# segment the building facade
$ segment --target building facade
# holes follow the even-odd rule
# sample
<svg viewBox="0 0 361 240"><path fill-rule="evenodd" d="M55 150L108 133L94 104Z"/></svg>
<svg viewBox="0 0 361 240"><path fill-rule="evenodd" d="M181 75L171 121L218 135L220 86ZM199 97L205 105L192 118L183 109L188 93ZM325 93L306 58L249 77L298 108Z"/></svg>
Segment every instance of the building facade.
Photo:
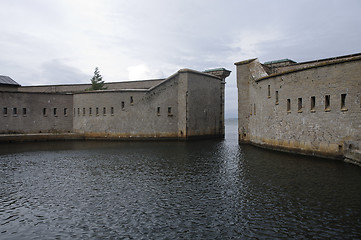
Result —
<svg viewBox="0 0 361 240"><path fill-rule="evenodd" d="M166 79L112 83L106 83L107 90L93 91L84 91L90 86L86 84L76 85L13 87L0 89L0 94L2 114L0 116L0 134L8 134L73 133L86 139L188 139L200 137L224 137L224 89L225 79L231 72L224 69L218 69L201 72L187 69L183 69Z"/></svg>
<svg viewBox="0 0 361 240"><path fill-rule="evenodd" d="M237 70L239 132L239 142L250 143L268 148L338 159L343 159L351 148L358 155L361 137L361 53L340 57L300 63L287 59L262 64L256 59L252 59L235 63ZM348 160L361 163L361 158Z"/></svg>

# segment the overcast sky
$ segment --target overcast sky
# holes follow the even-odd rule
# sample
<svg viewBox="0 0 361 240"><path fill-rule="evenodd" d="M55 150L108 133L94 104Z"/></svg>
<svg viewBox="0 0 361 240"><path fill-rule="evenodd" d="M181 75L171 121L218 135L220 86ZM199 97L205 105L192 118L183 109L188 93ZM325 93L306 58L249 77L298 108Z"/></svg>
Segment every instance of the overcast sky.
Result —
<svg viewBox="0 0 361 240"><path fill-rule="evenodd" d="M226 84L226 117L237 117L237 92L234 62L257 57L262 62L279 59L288 58L298 62L338 56L361 52L361 0L267 0L263 1L225 0L55 0L1 0L0 19L0 74L9 76L22 85L89 83L95 68L99 67L100 72L106 82L160 78L168 77L183 67L201 71L212 68L223 67L233 71Z"/></svg>

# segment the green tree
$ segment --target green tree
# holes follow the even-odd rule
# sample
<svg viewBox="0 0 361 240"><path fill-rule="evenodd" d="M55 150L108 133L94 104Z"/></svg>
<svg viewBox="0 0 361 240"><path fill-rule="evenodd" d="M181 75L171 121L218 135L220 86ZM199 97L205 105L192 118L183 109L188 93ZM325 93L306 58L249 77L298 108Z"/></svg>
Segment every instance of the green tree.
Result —
<svg viewBox="0 0 361 240"><path fill-rule="evenodd" d="M91 79L91 81L92 87L87 90L104 90L107 88L105 87L104 86L104 80L103 82L102 77L99 72L98 67L96 67L94 72L94 76Z"/></svg>

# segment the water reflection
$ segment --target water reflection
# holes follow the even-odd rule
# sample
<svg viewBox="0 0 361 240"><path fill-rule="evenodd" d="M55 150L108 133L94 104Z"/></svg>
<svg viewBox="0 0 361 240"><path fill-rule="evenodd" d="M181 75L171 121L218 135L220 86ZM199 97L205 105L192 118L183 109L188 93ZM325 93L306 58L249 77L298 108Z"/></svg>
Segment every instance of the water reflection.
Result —
<svg viewBox="0 0 361 240"><path fill-rule="evenodd" d="M361 178L361 168L340 162L273 152L249 146L237 144L236 124L228 124L226 141L211 140L188 142L75 142L2 144L0 152L0 239L70 239L74 238L173 239L282 238L359 238L361 234L361 191L359 185Z"/></svg>

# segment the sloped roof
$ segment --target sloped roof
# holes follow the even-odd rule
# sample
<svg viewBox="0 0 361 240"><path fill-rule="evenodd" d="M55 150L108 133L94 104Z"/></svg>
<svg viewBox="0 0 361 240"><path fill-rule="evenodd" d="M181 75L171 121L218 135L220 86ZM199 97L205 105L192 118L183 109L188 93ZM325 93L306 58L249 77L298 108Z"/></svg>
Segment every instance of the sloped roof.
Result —
<svg viewBox="0 0 361 240"><path fill-rule="evenodd" d="M9 85L20 86L20 84L19 84L15 81L14 80L7 76L0 75L0 85Z"/></svg>

